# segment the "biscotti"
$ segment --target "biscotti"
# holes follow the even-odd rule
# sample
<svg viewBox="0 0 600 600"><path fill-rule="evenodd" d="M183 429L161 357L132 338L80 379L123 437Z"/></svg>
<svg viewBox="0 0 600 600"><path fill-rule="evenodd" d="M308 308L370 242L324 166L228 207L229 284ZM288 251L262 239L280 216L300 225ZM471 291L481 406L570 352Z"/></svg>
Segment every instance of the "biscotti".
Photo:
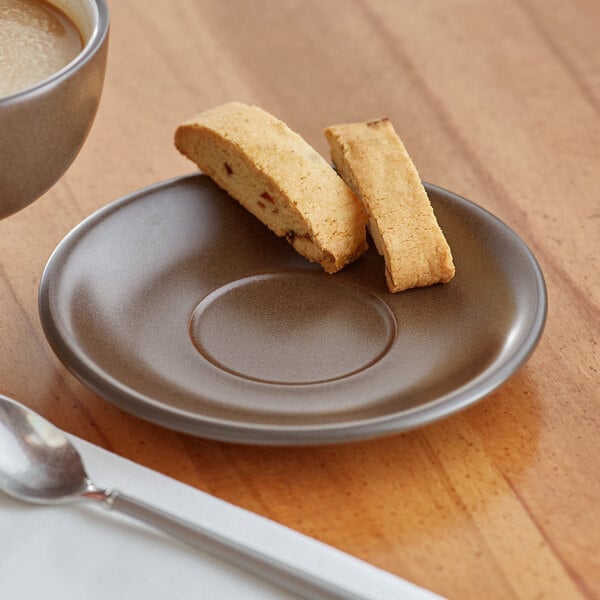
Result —
<svg viewBox="0 0 600 600"><path fill-rule="evenodd" d="M339 173L347 184L363 202L369 214L369 229L379 253L384 257L386 278L389 290L393 292L447 282L454 276L455 270L450 248L438 223L417 171L402 142L387 118L374 121L330 126L325 131L333 161Z"/></svg>
<svg viewBox="0 0 600 600"><path fill-rule="evenodd" d="M310 261L319 263L328 274L338 271L365 251L367 214L362 204L329 164L301 137L280 120L256 106L251 106L238 102L231 102L199 114L176 129L175 144L180 152L195 162L201 171L210 177L224 190L280 237L285 237L296 250Z"/></svg>

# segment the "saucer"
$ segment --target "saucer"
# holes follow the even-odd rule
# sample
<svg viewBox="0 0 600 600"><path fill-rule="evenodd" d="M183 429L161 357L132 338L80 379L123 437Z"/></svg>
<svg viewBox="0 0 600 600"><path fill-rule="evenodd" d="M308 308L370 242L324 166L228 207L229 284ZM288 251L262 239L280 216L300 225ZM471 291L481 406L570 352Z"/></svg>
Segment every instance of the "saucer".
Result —
<svg viewBox="0 0 600 600"><path fill-rule="evenodd" d="M533 255L516 234L493 215L472 202L433 185L425 184L437 217L452 250L457 276L450 283L392 294L386 288L383 259L372 246L362 257L332 276L304 259L203 175L196 174L159 183L111 203L82 222L56 247L41 278L39 301L41 321L51 347L70 371L106 400L142 418L176 430L206 438L252 444L288 445L334 443L380 436L415 428L466 408L496 389L526 361L538 342L545 323L547 300L543 276Z"/></svg>

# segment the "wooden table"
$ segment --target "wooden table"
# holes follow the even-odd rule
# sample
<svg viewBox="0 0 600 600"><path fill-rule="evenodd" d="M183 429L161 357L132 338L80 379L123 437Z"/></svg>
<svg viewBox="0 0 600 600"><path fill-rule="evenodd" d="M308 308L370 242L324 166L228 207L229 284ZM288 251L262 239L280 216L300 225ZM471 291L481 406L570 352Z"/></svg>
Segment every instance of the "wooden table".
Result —
<svg viewBox="0 0 600 600"><path fill-rule="evenodd" d="M595 0L478 0L361 0L111 1L110 55L103 99L88 142L65 177L37 203L0 223L0 391L34 408L66 430L138 462L319 539L443 595L453 598L600 598L600 453L599 449L600 329L600 204L596 187L600 173L600 4ZM549 318L540 346L523 369L496 392L469 410L420 430L376 440L337 446L287 449L238 446L193 438L147 423L117 409L81 385L55 358L42 332L37 311L37 288L46 259L65 234L86 216L107 203L139 188L195 169L172 148L174 126L194 113L232 99L258 104L284 119L326 156L325 125L386 115L392 119L425 179L466 196L499 216L520 234L539 259L549 290Z"/></svg>

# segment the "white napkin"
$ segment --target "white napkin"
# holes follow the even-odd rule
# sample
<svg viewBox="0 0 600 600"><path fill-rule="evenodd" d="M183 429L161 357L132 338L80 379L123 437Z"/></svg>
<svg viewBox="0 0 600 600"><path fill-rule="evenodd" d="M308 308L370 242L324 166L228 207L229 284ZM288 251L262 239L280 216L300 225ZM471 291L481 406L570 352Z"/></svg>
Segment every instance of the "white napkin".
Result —
<svg viewBox="0 0 600 600"><path fill-rule="evenodd" d="M292 599L292 595L120 514L87 503L52 506L35 506L19 502L0 492L0 598L86 599L127 598L148 600L170 598L242 599L247 600ZM209 526L217 532L284 560L328 581L332 581L367 599L433 600L440 597L351 556L267 519L223 501L71 436L73 442L81 452L88 472L95 484L117 489L196 523Z"/></svg>

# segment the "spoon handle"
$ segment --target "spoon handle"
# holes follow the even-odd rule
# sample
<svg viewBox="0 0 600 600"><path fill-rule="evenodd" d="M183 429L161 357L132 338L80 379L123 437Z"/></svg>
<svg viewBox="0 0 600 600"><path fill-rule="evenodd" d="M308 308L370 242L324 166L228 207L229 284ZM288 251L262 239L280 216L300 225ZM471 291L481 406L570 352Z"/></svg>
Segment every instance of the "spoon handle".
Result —
<svg viewBox="0 0 600 600"><path fill-rule="evenodd" d="M243 570L302 597L308 597L317 600L364 600L363 596L358 596L349 590L305 572L293 566L236 542L208 529L191 523L115 490L107 491L100 494L88 494L87 498L99 500L107 507L144 522L184 542Z"/></svg>

